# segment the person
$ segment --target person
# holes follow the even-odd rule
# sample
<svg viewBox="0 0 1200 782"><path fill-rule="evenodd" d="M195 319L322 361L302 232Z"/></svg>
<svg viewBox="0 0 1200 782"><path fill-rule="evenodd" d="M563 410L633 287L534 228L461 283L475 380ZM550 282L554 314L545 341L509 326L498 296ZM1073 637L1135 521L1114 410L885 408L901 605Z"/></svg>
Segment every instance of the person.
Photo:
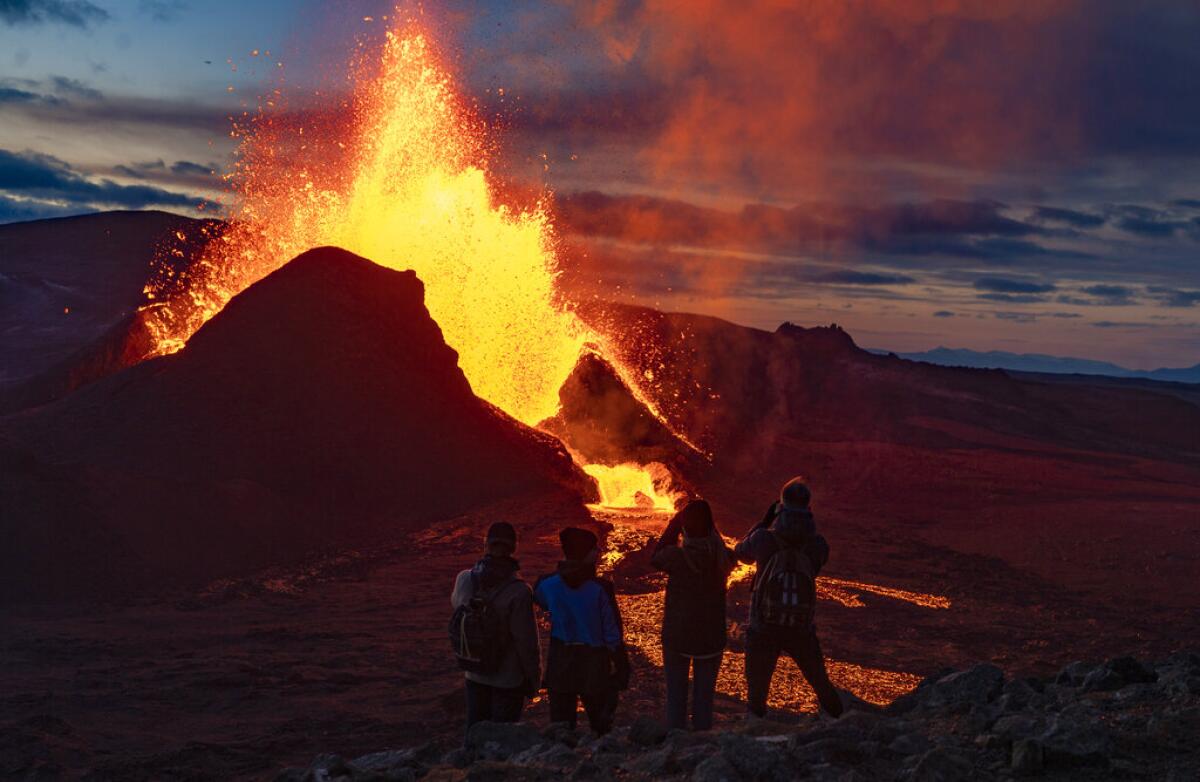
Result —
<svg viewBox="0 0 1200 782"><path fill-rule="evenodd" d="M495 626L487 643L495 647L492 663L464 664L468 727L480 721L519 722L525 699L536 694L540 672L540 649L531 589L518 575L519 563L514 557L517 544L516 529L506 521L491 524L486 534L485 554L473 568L459 572L450 599L455 612L451 628L452 641L456 622L461 624L468 611L472 608L494 618Z"/></svg>
<svg viewBox="0 0 1200 782"><path fill-rule="evenodd" d="M540 578L534 587L534 601L551 615L550 642L546 665L545 683L548 693L551 722L566 722L572 729L576 726L578 703L582 702L591 729L599 736L611 730L617 704L618 691L628 686L629 665L624 643L619 609L611 582L597 578L598 540L594 532L569 526L559 533L564 557L554 573Z"/></svg>
<svg viewBox="0 0 1200 782"><path fill-rule="evenodd" d="M671 519L654 549L651 564L668 575L662 630L663 665L666 681L668 728L687 729L689 667L693 673L692 726L697 731L712 729L715 686L727 639L726 612L726 580L734 565L734 559L714 524L711 508L705 500L699 499L690 502ZM682 532L683 544L678 544Z"/></svg>
<svg viewBox="0 0 1200 782"><path fill-rule="evenodd" d="M750 620L747 630L745 664L749 712L760 717L765 717L770 684L780 654L786 652L794 661L815 692L821 708L834 717L840 716L843 709L840 695L829 679L812 616L815 605L815 578L828 559L829 547L824 537L817 533L813 516L810 510L811 492L802 478L795 478L784 484L778 501L772 504L762 519L733 550L738 561L755 564Z"/></svg>

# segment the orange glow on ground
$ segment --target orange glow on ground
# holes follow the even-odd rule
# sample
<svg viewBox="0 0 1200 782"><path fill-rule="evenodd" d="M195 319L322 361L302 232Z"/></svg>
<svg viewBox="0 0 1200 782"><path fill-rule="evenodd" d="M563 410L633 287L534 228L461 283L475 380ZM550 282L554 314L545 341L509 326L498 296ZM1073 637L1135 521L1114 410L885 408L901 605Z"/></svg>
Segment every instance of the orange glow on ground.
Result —
<svg viewBox="0 0 1200 782"><path fill-rule="evenodd" d="M864 700L877 704L887 704L913 689L921 679L913 674L866 667L843 661L827 660L827 667L831 679L837 687L848 690ZM661 631L664 593L660 591L648 594L618 595L627 643L637 648L655 666L662 666ZM768 703L772 708L812 712L818 708L815 695L793 662L782 656L773 679ZM745 657L743 653L726 650L718 676L717 688L720 693L744 700L747 696L744 671Z"/></svg>
<svg viewBox="0 0 1200 782"><path fill-rule="evenodd" d="M617 595L623 618L627 643L636 648L655 666L662 666L661 633L665 580L659 573L652 573L642 578L646 584L659 586L659 590L648 593ZM600 565L601 573L611 573L629 554L649 547L661 533L669 517L666 513L609 512L596 508L597 518L613 524ZM905 672L871 668L844 661L827 659L827 667L834 684L871 703L885 704L912 690L920 680L919 676ZM865 592L933 609L950 608L949 598L842 579L819 576L816 585L818 599L836 602L847 608L866 608L859 592ZM773 680L769 704L773 709L813 712L819 709L815 695L793 662L782 657ZM727 649L718 676L718 692L743 700L747 696L744 675L745 655ZM729 586L750 579L754 566L739 563L729 577ZM737 544L737 538L722 535L730 548Z"/></svg>

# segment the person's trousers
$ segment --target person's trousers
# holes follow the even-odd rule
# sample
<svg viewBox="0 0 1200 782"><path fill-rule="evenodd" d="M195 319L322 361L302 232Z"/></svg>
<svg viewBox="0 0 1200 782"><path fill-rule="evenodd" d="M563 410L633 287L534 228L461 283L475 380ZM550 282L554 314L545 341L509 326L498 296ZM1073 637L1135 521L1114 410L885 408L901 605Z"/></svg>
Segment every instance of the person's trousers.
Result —
<svg viewBox="0 0 1200 782"><path fill-rule="evenodd" d="M615 689L593 694L585 694L549 689L548 696L551 722L566 722L573 730L576 726L578 701L582 701L591 730L598 735L607 734L612 728L619 695Z"/></svg>
<svg viewBox="0 0 1200 782"><path fill-rule="evenodd" d="M663 658L666 681L667 723L669 728L687 729L689 667L693 676L692 709L692 725L695 730L703 731L712 729L715 686L722 659L723 652L711 657L694 658L681 654L664 650Z"/></svg>
<svg viewBox="0 0 1200 782"><path fill-rule="evenodd" d="M525 696L522 687L508 688L495 687L466 679L467 728L480 721L505 722L518 722L524 706Z"/></svg>
<svg viewBox="0 0 1200 782"><path fill-rule="evenodd" d="M811 626L803 629L751 626L747 631L745 666L748 695L748 707L751 713L761 717L765 716L770 685L780 653L788 653L815 692L821 707L835 718L842 713L841 698L828 676L815 628Z"/></svg>

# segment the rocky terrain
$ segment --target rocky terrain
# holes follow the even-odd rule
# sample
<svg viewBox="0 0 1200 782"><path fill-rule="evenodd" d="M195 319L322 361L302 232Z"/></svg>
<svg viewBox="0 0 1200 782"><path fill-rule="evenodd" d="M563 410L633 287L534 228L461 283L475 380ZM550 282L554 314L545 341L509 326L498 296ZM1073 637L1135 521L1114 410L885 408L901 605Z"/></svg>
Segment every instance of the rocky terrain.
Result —
<svg viewBox="0 0 1200 782"><path fill-rule="evenodd" d="M277 782L424 780L688 779L705 782L808 779L833 781L904 780L919 782L1037 778L1052 780L1149 779L1182 782L1200 777L1200 654L1178 653L1152 666L1127 656L1096 665L1074 662L1050 678L1010 678L990 663L929 676L914 691L881 710L858 704L837 720L810 715L795 725L753 718L729 730L698 733L671 731L646 714L601 738L561 725L479 723L468 731L464 745L447 751L433 743L376 752L350 760L334 755L319 755L308 768L288 768L276 777Z"/></svg>
<svg viewBox="0 0 1200 782"><path fill-rule="evenodd" d="M462 681L444 649L449 585L477 557L481 532L499 517L518 524L525 577L550 572L558 555L556 531L566 524L589 524L601 535L633 643L634 685L622 698L619 725L660 713L664 690L656 652L662 583L647 560L664 520L584 508L591 489L561 449L564 441L587 459L667 464L677 489L710 499L722 533L737 538L753 525L786 479L803 472L817 491L814 510L834 553L821 581L820 633L835 684L884 704L936 671L984 661L1040 693L1014 714L1030 718L1047 775L1164 777L1191 757L1162 751L1176 724L1195 734L1194 669L1185 659L1154 669L1159 679L1111 689L1066 686L1055 673L1073 659L1163 659L1200 641L1200 386L937 367L864 352L838 327L756 329L701 316L593 303L581 312L612 342L585 356L561 391L561 412L531 430L474 396L421 300L421 281L333 249L290 265L239 295L177 354L137 364L146 335L135 314L156 243L172 242L184 267L205 225L152 213L119 213L0 227L0 303L29 303L0 315L0 572L0 778L265 779L324 750L352 759L377 749L432 742L400 765L453 775L545 775L550 762L505 766L476 740L475 758L447 753L461 742ZM571 771L605 776L628 761L683 776L714 754L735 767L739 745L781 762L845 729L860 753L821 755L801 767L868 780L918 768L953 779L965 769L998 776L1013 761L1005 738L989 740L1020 683L1002 683L997 698L824 723L804 714L813 700L788 662L773 701L792 722L745 725L738 686L749 585L743 578L729 589L730 639L716 704L718 734L639 745L626 733L553 749ZM1105 762L1063 767L1050 727L1065 713L1061 725L1102 727ZM545 698L529 708L533 724L546 724ZM923 735L929 742L892 746L896 735ZM669 425L648 414L639 397L652 399Z"/></svg>

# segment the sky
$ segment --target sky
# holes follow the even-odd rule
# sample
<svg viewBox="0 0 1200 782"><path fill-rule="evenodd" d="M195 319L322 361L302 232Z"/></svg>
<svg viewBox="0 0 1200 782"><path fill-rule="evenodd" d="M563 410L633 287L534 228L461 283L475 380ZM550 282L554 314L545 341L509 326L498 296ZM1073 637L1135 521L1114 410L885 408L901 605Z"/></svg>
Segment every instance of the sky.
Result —
<svg viewBox="0 0 1200 782"><path fill-rule="evenodd" d="M257 108L260 96L279 85L315 104L346 90L346 63L359 44L370 48L395 15L419 17L437 39L463 92L497 129L496 177L553 190L565 286L574 292L723 317L752 326L840 323L864 346L910 352L940 345L1084 357L1145 369L1200 363L1200 12L1196 2L891 0L810 2L678 0L530 3L464 2L409 4L264 0L0 0L0 223L123 207L219 214L234 145L229 118Z"/></svg>

